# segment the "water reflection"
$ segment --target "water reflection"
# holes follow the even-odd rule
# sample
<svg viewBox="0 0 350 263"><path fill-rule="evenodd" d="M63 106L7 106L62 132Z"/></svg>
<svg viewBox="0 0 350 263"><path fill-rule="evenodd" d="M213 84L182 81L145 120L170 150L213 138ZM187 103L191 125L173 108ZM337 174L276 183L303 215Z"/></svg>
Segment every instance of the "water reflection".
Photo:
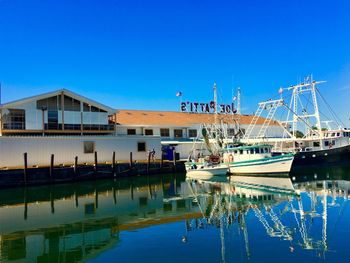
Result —
<svg viewBox="0 0 350 263"><path fill-rule="evenodd" d="M138 178L129 180L107 181L98 181L67 185L63 185L4 190L0 190L0 261L13 261L22 260L30 262L69 262L84 261L91 258L119 242L119 235L120 231L145 227L156 224L160 224L195 216L198 209L191 207L191 202L180 199L173 202L162 202L167 198L176 196L179 186L176 180L176 176L170 175L158 177Z"/></svg>
<svg viewBox="0 0 350 263"><path fill-rule="evenodd" d="M76 262L92 260L102 261L111 260L118 254L118 258L123 258L123 252L130 261L137 256L142 259L145 255L130 255L122 251L120 247L129 246L136 250L147 245L146 241L134 242L136 230L141 236L143 228L159 237L155 248L150 246L149 253L174 253L174 241L182 244L171 262L176 262L182 259L201 258L205 262L215 262L241 261L258 262L262 260L289 261L285 251L295 256L292 260L316 258L322 260L350 255L342 249L337 237L342 233L350 233L349 225L344 223L343 216L350 216L347 207L350 191L349 170L334 170L306 171L302 174L278 177L266 177L240 176L212 178L208 180L186 178L182 175L166 175L125 179L87 182L74 184L4 190L0 190L0 262ZM203 239L211 241L211 249L203 249ZM168 231L172 230L176 231L176 237L170 237L162 226L167 226ZM142 236L144 241L150 236ZM310 250L311 254L302 253ZM122 242L130 239L130 243Z"/></svg>

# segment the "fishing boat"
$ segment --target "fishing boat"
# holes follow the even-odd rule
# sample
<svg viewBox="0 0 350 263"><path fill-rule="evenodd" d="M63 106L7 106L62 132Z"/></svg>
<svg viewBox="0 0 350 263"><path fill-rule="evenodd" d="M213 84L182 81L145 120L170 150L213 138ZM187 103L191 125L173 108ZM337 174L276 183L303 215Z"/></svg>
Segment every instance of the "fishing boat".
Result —
<svg viewBox="0 0 350 263"><path fill-rule="evenodd" d="M337 117L336 113L329 105L316 86L326 81L314 81L310 75L300 84L291 86L285 89L280 88L280 99L261 102L242 140L243 143L265 143L273 146L273 155L280 155L284 153L291 152L295 154L293 165L293 169L303 168L307 165L312 166L327 165L342 165L348 163L350 156L350 130L345 128L341 120ZM268 124L272 121L278 108L287 109L287 117L285 121L279 121L275 120L283 129L283 136L278 138L269 137L267 132L268 128ZM335 120L326 120L322 121L320 115L320 106L318 102L320 99L324 101L325 107L332 115ZM256 124L258 119L262 116L266 111L266 120L263 126L257 130ZM282 97L283 90L291 91L291 98L288 105ZM332 127L331 123L335 123L336 127Z"/></svg>
<svg viewBox="0 0 350 263"><path fill-rule="evenodd" d="M189 161L185 163L186 172L186 176L188 176L192 178L207 180L214 176L223 176L227 175L229 171L228 166L227 164L224 164L219 161L215 162L214 162L208 157L204 158L200 158L197 162L194 160L189 160Z"/></svg>
<svg viewBox="0 0 350 263"><path fill-rule="evenodd" d="M229 146L224 149L223 157L224 163L228 164L230 173L235 174L278 174L289 173L291 169L294 158L294 154L290 153L277 156L272 156L271 152L272 146L267 144L259 144L255 145L232 147Z"/></svg>

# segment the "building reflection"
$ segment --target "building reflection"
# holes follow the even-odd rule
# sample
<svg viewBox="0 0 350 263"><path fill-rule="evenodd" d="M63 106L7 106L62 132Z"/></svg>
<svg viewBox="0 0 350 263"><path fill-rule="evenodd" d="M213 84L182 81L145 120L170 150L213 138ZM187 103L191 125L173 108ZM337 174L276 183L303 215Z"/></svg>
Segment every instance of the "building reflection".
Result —
<svg viewBox="0 0 350 263"><path fill-rule="evenodd" d="M113 247L117 246L121 240L120 233L127 230L134 230L151 226L176 222L184 222L184 231L180 241L186 243L195 237L195 232L215 228L220 238L221 260L225 263L228 232L235 230L241 233L246 258L250 258L254 252L251 242L257 227L261 228L266 238L278 239L282 242L287 242L291 253L298 248L316 251L318 256L323 257L329 249L328 240L330 236L328 217L329 207L336 209L336 214L341 216L350 192L350 182L346 176L342 177L338 172L334 177L330 171L323 173L287 177L263 177L241 176L212 178L208 180L201 180L197 178L187 178L183 175L167 175L80 183L74 184L0 190L0 262L69 262L86 261ZM254 228L246 222L254 222Z"/></svg>
<svg viewBox="0 0 350 263"><path fill-rule="evenodd" d="M163 202L163 198L172 198L177 196L177 192L181 190L181 185L179 180L183 180L184 175L177 180L176 175L168 175L160 177L136 178L126 180L89 182L69 185L59 185L48 187L36 187L24 189L13 189L0 191L0 261L5 262L9 261L14 262L69 262L84 261L95 257L103 251L118 244L120 231L142 228L154 225L183 220L198 216L198 208L192 206L192 200L179 198L170 202Z"/></svg>

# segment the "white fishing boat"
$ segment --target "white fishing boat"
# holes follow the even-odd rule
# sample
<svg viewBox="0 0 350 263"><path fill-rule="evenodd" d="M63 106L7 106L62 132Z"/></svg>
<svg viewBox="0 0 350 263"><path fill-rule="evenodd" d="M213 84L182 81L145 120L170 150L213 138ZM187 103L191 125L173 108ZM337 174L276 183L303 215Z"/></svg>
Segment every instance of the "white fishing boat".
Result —
<svg viewBox="0 0 350 263"><path fill-rule="evenodd" d="M223 159L225 164L229 166L230 173L235 174L276 174L289 173L294 159L294 154L287 154L276 156L272 156L271 151L272 146L265 144L258 144L256 145L245 146L231 147L229 146L224 149Z"/></svg>
<svg viewBox="0 0 350 263"><path fill-rule="evenodd" d="M210 179L214 176L224 176L228 174L229 170L227 164L221 164L223 163L216 164L208 162L194 162L190 161L186 163L185 162L186 172L186 176L196 179L201 179L206 180Z"/></svg>
<svg viewBox="0 0 350 263"><path fill-rule="evenodd" d="M350 130L345 128L344 124L329 105L316 86L325 81L314 81L310 75L303 83L285 88L280 88L280 99L261 102L241 142L249 144L260 143L271 144L273 148L274 155L278 155L282 153L291 152L295 154L295 158L293 164L293 168L299 168L303 169L307 165L315 166L334 165L343 165L348 163L350 156ZM268 131L268 124L272 121L278 122L284 130L283 137L270 137ZM285 121L273 120L278 108L286 110L287 116ZM326 117L324 111L334 117L334 120L321 120L320 106L322 106L323 116ZM256 125L258 119L266 114L266 120L263 126L258 128ZM283 92L291 92L289 105L283 98ZM319 100L322 100L324 105L319 105Z"/></svg>

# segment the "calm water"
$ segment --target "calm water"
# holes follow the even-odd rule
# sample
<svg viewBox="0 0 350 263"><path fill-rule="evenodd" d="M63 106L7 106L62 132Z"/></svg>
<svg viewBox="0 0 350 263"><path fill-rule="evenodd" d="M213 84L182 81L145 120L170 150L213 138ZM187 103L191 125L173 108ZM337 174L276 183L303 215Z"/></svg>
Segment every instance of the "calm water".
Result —
<svg viewBox="0 0 350 263"><path fill-rule="evenodd" d="M289 177L269 178L233 177L229 180L225 178L212 178L206 181L186 178L185 175L165 175L115 180L87 182L74 184L5 190L0 190L0 262L105 262L109 261L128 262L292 262L347 262L350 258L350 208L348 204L350 193L350 170L341 168L327 170L305 171L293 174Z"/></svg>

